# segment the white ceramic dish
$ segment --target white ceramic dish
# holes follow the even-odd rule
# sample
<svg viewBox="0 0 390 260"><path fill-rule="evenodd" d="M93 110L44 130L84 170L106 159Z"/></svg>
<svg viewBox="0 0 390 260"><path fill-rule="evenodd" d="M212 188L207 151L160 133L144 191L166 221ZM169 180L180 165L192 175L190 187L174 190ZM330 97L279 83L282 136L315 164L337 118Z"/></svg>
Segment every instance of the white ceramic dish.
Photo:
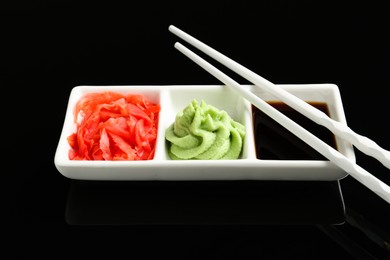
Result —
<svg viewBox="0 0 390 260"><path fill-rule="evenodd" d="M73 88L70 95L62 131L54 159L55 165L59 172L67 178L85 180L165 180L169 181L178 180L317 180L324 181L341 179L349 174L330 161L324 160L265 160L256 158L252 119L251 104L247 101L222 85L153 85L151 86L78 86ZM76 130L73 121L73 111L76 103L83 94L91 92L101 92L107 90L124 93L135 93L144 94L147 99L160 104L161 108L155 156L152 160L140 161L79 161L69 160L68 153L70 147L67 141L67 137ZM235 120L240 122L246 126L247 131L242 154L238 160L171 160L167 153L167 146L164 135L166 129L174 121L176 114L191 102L194 98L205 102L225 111ZM331 84L310 84L300 85L295 84L291 85L278 85L305 101L315 101L327 103L331 118L346 123L341 97L337 85ZM355 161L355 154L351 144L336 137L337 149L348 158ZM271 95L251 85L245 85L251 90L266 101L277 100Z"/></svg>

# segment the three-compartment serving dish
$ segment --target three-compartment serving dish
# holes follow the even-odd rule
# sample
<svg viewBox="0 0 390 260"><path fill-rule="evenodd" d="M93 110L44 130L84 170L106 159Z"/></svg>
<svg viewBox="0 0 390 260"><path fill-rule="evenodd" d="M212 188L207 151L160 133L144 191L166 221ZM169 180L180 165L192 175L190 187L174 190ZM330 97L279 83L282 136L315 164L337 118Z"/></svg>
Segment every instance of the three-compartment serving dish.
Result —
<svg viewBox="0 0 390 260"><path fill-rule="evenodd" d="M180 180L301 180L309 180L328 181L341 179L349 175L345 171L327 159L312 160L299 159L295 160L263 159L256 154L256 138L260 138L254 132L253 105L236 93L223 85L151 85L125 86L77 86L72 89L69 99L64 122L54 160L55 166L62 175L70 179L89 180L163 180L169 181ZM70 160L68 154L70 147L66 138L76 130L73 112L78 101L85 93L109 91L124 93L143 94L147 99L160 105L159 121L155 154L152 160L130 161L78 160ZM167 150L168 143L165 139L165 130L174 122L176 115L194 99L199 101L203 100L207 103L227 112L232 118L246 126L246 133L242 152L239 158L234 160L172 160L169 156ZM329 111L329 116L337 121L346 123L342 101L337 84L305 84L277 85L305 101L325 103ZM344 140L334 136L337 150L349 159L355 161L353 146ZM267 102L279 101L270 94L253 85L245 85L245 87Z"/></svg>

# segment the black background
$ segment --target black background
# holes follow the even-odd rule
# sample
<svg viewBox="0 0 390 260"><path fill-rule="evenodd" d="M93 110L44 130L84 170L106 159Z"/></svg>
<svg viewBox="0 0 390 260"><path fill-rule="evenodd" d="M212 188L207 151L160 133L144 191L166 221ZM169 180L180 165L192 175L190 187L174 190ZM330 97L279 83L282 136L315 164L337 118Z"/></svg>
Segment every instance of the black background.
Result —
<svg viewBox="0 0 390 260"><path fill-rule="evenodd" d="M127 224L110 219L110 224L72 225L66 221L68 194L74 183L60 174L54 166L54 155L59 138L69 95L72 88L78 85L131 85L222 84L175 49L172 44L180 40L168 31L168 26L173 24L274 83L333 83L339 85L348 124L356 132L370 138L386 149L390 150L388 91L390 84L388 74L390 68L389 19L387 5L375 1L347 2L289 1L200 1L171 3L163 1L123 2L89 2L65 1L16 1L0 5L0 82L2 90L3 175L2 184L5 197L2 211L4 232L2 246L14 256L22 255L51 257L100 256L130 258L139 253L146 257L172 257L177 255L182 259L283 259L287 258L314 259L337 257L348 259L385 259L389 257L390 231L388 221L390 217L390 205L349 176L340 181L346 212L346 222L337 226L296 221L293 225L279 222L261 223L243 214L230 218L231 223L215 212L220 218L205 218L197 223L195 216L187 223L177 215L168 223L159 223L157 210L165 210L156 203L148 212L157 216L153 219L157 224ZM246 197L239 194L253 184L177 184L140 183L129 184L141 201L149 202L170 190L169 197L186 196L200 188L206 188L206 196L199 201L207 201L207 197L220 189L237 200L235 206ZM375 160L355 150L358 164L390 185L390 171ZM287 207L280 196L268 210L279 208L277 202ZM322 208L315 207L304 213L316 215ZM362 221L360 225L354 225L351 216ZM231 72L239 83L248 83ZM258 206L254 200L246 209ZM238 193L226 192L232 188ZM185 200L176 202L185 205Z"/></svg>

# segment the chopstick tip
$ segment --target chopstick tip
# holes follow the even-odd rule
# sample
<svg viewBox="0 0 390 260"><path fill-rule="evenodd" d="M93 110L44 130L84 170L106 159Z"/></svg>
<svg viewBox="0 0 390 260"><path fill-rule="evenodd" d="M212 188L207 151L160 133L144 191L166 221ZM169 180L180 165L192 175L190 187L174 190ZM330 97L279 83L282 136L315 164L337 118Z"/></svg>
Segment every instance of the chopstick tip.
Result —
<svg viewBox="0 0 390 260"><path fill-rule="evenodd" d="M175 42L174 47L180 51L183 51L181 50L186 49L186 47L179 42Z"/></svg>

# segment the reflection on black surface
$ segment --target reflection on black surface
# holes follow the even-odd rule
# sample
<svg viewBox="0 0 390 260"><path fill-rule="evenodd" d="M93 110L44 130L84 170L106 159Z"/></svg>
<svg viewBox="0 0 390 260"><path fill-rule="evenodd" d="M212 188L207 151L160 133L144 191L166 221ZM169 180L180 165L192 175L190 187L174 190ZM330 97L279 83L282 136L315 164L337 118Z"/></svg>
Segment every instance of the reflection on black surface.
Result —
<svg viewBox="0 0 390 260"><path fill-rule="evenodd" d="M69 190L66 212L66 222L71 225L139 225L162 224L211 224L215 225L238 224L339 224L345 222L345 213L343 200L338 181L325 182L301 181L213 181L187 182L182 181L172 182L145 181L133 182L99 181L83 181L73 180Z"/></svg>
<svg viewBox="0 0 390 260"><path fill-rule="evenodd" d="M390 233L387 232L384 226L380 226L374 223L372 223L362 215L352 209L347 207L346 210L346 222L342 225L318 225L318 228L327 235L334 241L340 245L346 251L357 259L390 259Z"/></svg>

